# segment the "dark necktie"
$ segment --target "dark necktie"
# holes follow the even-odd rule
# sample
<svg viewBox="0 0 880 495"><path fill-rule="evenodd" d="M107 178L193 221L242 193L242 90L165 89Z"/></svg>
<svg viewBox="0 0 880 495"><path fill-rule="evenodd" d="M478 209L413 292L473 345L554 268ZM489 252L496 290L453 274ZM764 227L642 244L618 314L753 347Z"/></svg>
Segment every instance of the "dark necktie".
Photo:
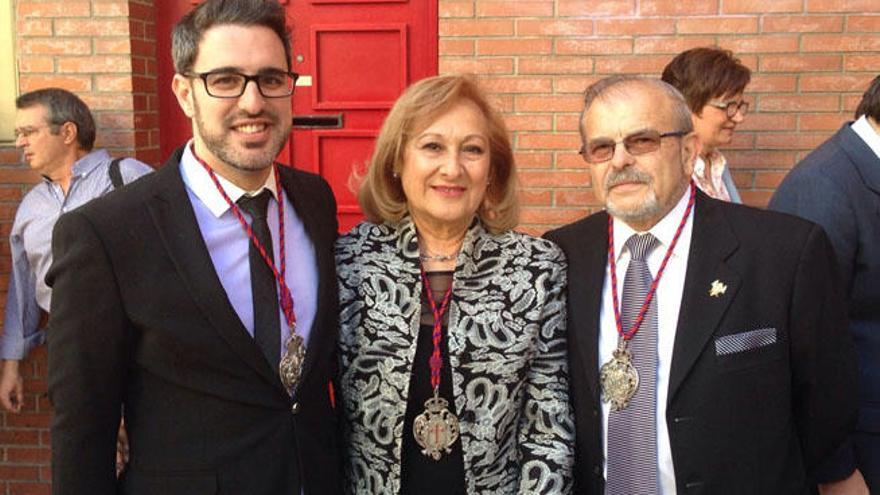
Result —
<svg viewBox="0 0 880 495"><path fill-rule="evenodd" d="M275 276L252 241L249 241L249 259L254 321L254 339L274 370L278 369L280 359L281 335L279 316L279 304ZM268 203L272 194L265 189L256 196L243 196L236 202L242 210L250 215L252 219L251 226L254 236L261 243L270 259L273 259L273 247L271 235L266 219Z"/></svg>
<svg viewBox="0 0 880 495"><path fill-rule="evenodd" d="M657 453L656 401L657 347L657 300L655 296L638 331L628 343L633 363L639 374L638 391L625 409L609 413L608 426L607 495L651 495L659 493ZM635 321L651 286L652 278L646 259L659 242L652 234L635 234L625 242L631 256L624 282L621 307L621 317L624 330L628 330Z"/></svg>

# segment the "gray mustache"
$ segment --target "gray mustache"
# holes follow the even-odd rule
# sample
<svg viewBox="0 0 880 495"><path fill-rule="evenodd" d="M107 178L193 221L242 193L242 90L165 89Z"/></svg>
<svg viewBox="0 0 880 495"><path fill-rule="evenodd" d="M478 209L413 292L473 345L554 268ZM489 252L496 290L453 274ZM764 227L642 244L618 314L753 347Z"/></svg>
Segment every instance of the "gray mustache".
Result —
<svg viewBox="0 0 880 495"><path fill-rule="evenodd" d="M612 172L606 177L604 186L606 190L621 183L630 182L636 182L650 185L652 182L652 178L649 174L633 169L623 169L618 171Z"/></svg>

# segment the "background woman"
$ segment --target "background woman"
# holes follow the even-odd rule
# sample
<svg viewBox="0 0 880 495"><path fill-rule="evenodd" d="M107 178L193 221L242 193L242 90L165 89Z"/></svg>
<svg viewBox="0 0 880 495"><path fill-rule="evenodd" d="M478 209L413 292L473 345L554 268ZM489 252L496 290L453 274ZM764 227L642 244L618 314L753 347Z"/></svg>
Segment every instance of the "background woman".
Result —
<svg viewBox="0 0 880 495"><path fill-rule="evenodd" d="M701 145L701 150L694 166L693 178L700 189L713 198L740 203L741 199L732 179L726 160L717 147L730 144L736 126L744 120L749 110L749 103L742 98L750 79L751 72L728 50L709 47L702 47L688 50L676 56L664 69L661 79L675 87L683 94L691 110L694 127Z"/></svg>
<svg viewBox="0 0 880 495"><path fill-rule="evenodd" d="M340 284L342 389L348 458L346 473L349 491L362 493L569 493L573 460L573 422L569 404L565 332L565 260L559 249L552 243L511 231L517 221L516 177L506 127L471 79L460 76L440 76L420 81L409 88L395 104L384 123L358 197L368 220L337 241L337 260Z"/></svg>

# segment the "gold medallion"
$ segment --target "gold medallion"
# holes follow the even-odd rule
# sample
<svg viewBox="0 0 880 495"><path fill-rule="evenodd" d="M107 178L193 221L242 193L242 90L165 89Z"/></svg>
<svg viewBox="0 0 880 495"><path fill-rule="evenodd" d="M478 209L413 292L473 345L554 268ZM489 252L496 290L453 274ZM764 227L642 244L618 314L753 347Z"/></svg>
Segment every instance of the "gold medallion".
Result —
<svg viewBox="0 0 880 495"><path fill-rule="evenodd" d="M440 397L436 388L433 396L425 402L425 411L415 418L413 426L414 438L422 449L422 453L436 460L440 459L443 452L451 454L451 447L458 438L459 434L459 420L448 408L448 401Z"/></svg>
<svg viewBox="0 0 880 495"><path fill-rule="evenodd" d="M279 368L279 372L282 383L287 390L289 394L292 394L301 377L306 350L302 336L295 333L295 327L292 327L290 335L287 340L285 346L285 351L280 362Z"/></svg>
<svg viewBox="0 0 880 495"><path fill-rule="evenodd" d="M613 357L600 368L600 378L603 398L604 402L610 402L611 411L619 411L625 408L637 391L639 380L638 372L632 364L632 358L630 353L626 348L625 341L621 341L618 347L613 353Z"/></svg>

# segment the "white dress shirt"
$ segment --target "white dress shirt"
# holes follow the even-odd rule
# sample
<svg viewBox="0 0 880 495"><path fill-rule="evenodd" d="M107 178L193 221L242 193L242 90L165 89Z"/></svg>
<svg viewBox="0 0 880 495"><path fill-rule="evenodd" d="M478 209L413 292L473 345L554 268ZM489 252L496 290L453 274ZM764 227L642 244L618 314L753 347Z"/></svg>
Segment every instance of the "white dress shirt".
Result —
<svg viewBox="0 0 880 495"><path fill-rule="evenodd" d="M866 116L863 115L852 124L851 128L872 150L879 159L880 157L880 135L870 124L867 120Z"/></svg>
<svg viewBox="0 0 880 495"><path fill-rule="evenodd" d="M658 366L656 380L656 396L657 452L660 493L664 495L674 495L676 491L674 469L665 417L669 380L674 342L681 303L691 242L694 212L692 210L666 267L655 293L654 300L657 306L658 326ZM659 244L648 257L647 262L653 278L657 273L686 209L690 192L689 187L673 209L648 231L659 240ZM599 356L598 368L610 360L618 342L618 337L611 294L611 281L610 266L606 264L606 273L603 287L600 317ZM623 282L631 255L624 245L631 235L639 233L622 221L614 219L614 245L617 269L618 302L622 299ZM608 402L602 402L604 459L607 459L607 435L610 406ZM607 460L605 470L607 478Z"/></svg>

